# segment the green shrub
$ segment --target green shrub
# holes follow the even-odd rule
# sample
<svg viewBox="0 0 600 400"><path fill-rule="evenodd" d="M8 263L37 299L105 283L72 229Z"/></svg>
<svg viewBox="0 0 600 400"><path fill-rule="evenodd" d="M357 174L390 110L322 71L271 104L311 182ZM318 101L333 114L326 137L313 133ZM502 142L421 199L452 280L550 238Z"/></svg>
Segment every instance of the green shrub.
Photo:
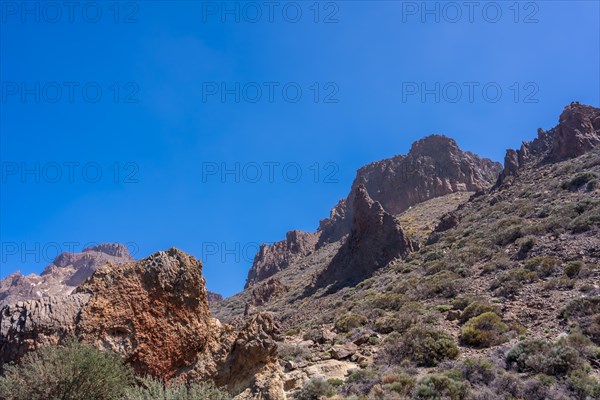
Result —
<svg viewBox="0 0 600 400"><path fill-rule="evenodd" d="M454 309L459 310L463 310L471 304L472 303L476 301L478 301L472 297L468 296L460 295L452 299L451 303Z"/></svg>
<svg viewBox="0 0 600 400"><path fill-rule="evenodd" d="M508 280L504 281L501 281L497 283L493 283L494 292L493 292L496 296L503 297L507 299L514 299L519 293L523 285L522 283L514 280Z"/></svg>
<svg viewBox="0 0 600 400"><path fill-rule="evenodd" d="M335 324L335 329L339 332L347 333L348 332L355 328L361 327L367 323L366 317L362 315L349 312L344 315L336 319Z"/></svg>
<svg viewBox="0 0 600 400"><path fill-rule="evenodd" d="M379 333L386 334L390 333L397 329L399 323L398 319L392 316L384 316L377 319L374 324L374 330Z"/></svg>
<svg viewBox="0 0 600 400"><path fill-rule="evenodd" d="M390 292L384 293L379 293L372 297L374 298L369 299L370 307L375 308L386 310L399 310L406 301L403 295L398 293Z"/></svg>
<svg viewBox="0 0 600 400"><path fill-rule="evenodd" d="M565 182L560 186L565 190L576 191L589 182L598 178L597 174L593 172L582 172L584 173L579 173L574 176L571 180Z"/></svg>
<svg viewBox="0 0 600 400"><path fill-rule="evenodd" d="M543 277L547 277L557 272L559 263L559 260L554 257L546 256L539 256L530 259L526 262L525 267L528 270L537 272L539 276Z"/></svg>
<svg viewBox="0 0 600 400"><path fill-rule="evenodd" d="M460 285L460 278L456 273L449 271L442 271L431 276L425 277L421 282L421 286L418 290L421 297L428 298L438 296L449 298L456 296L459 291Z"/></svg>
<svg viewBox="0 0 600 400"><path fill-rule="evenodd" d="M329 378L327 381L329 385L330 385L335 388L342 386L344 383L345 382L341 379L335 378Z"/></svg>
<svg viewBox="0 0 600 400"><path fill-rule="evenodd" d="M522 230L520 226L511 226L504 229L495 234L495 243L500 246L505 246L514 242L523 236Z"/></svg>
<svg viewBox="0 0 600 400"><path fill-rule="evenodd" d="M324 379L320 377L315 377L307 381L299 392L295 397L299 400L320 400L327 397L331 396L335 393L335 389L329 382Z"/></svg>
<svg viewBox="0 0 600 400"><path fill-rule="evenodd" d="M414 388L416 383L416 379L412 376L405 373L390 373L382 375L382 382L384 390L391 392L394 392L401 396L408 396Z"/></svg>
<svg viewBox="0 0 600 400"><path fill-rule="evenodd" d="M493 290L495 295L511 299L515 297L518 294L524 283L534 283L538 278L537 272L521 268L517 268L503 273L493 280L489 288Z"/></svg>
<svg viewBox="0 0 600 400"><path fill-rule="evenodd" d="M564 267L564 271L566 275L570 278L574 278L578 277L583 267L583 263L580 261L572 261L567 263Z"/></svg>
<svg viewBox="0 0 600 400"><path fill-rule="evenodd" d="M497 307L488 304L478 300L476 300L469 304L464 310L459 319L459 323L463 324L472 318L487 312L495 312Z"/></svg>
<svg viewBox="0 0 600 400"><path fill-rule="evenodd" d="M597 212L588 212L584 214L577 217L573 219L569 225L570 230L574 233L581 233L586 232L592 229L592 227L600 225L600 214Z"/></svg>
<svg viewBox="0 0 600 400"><path fill-rule="evenodd" d="M527 340L519 343L509 351L506 358L509 365L515 364L519 372L529 372L542 373L552 376L563 376L580 367L584 364L584 360L582 360L578 351L567 344L566 340L560 340L552 345L546 342L539 340Z"/></svg>
<svg viewBox="0 0 600 400"><path fill-rule="evenodd" d="M504 324L499 316L492 312L486 312L469 320L463 327L461 331L460 340L462 344L469 346L481 348L493 346L503 343L507 340L504 334L508 331L508 327Z"/></svg>
<svg viewBox="0 0 600 400"><path fill-rule="evenodd" d="M600 345L600 297L586 297L572 300L561 312L561 317L572 322L576 322L582 333L589 337L595 344Z"/></svg>
<svg viewBox="0 0 600 400"><path fill-rule="evenodd" d="M583 400L592 399L596 399L600 398L600 382L588 374L585 370L580 369L572 372L569 377L568 382L569 387L579 400Z"/></svg>
<svg viewBox="0 0 600 400"><path fill-rule="evenodd" d="M211 382L199 382L191 383L179 382L166 385L159 380L148 377L141 380L139 385L129 388L120 400L195 400L199 399L208 400L230 400L232 397L226 392L218 388Z"/></svg>
<svg viewBox="0 0 600 400"><path fill-rule="evenodd" d="M546 282L545 281L544 288L547 290L569 290L574 288L575 284L574 280L564 276L556 277L552 278Z"/></svg>
<svg viewBox="0 0 600 400"><path fill-rule="evenodd" d="M441 399L460 400L465 399L469 391L470 385L466 382L455 379L452 375L444 374L432 374L425 377L419 381L414 391L414 398L421 400L437 400Z"/></svg>
<svg viewBox="0 0 600 400"><path fill-rule="evenodd" d="M517 244L519 245L518 258L521 259L525 258L531 249L533 249L533 248L536 243L537 238L534 236L529 235L524 237L517 240Z"/></svg>
<svg viewBox="0 0 600 400"><path fill-rule="evenodd" d="M0 398L10 400L53 399L76 400L98 400L119 399L132 381L133 375L130 368L126 366L118 355L106 351L102 351L75 341L70 341L64 347L46 346L25 355L19 365L5 365L5 374L0 379Z"/></svg>
<svg viewBox="0 0 600 400"><path fill-rule="evenodd" d="M596 347L590 338L577 331L574 331L564 338L564 339L568 345L575 349L583 356L591 359L596 358L600 358L600 348Z"/></svg>
<svg viewBox="0 0 600 400"><path fill-rule="evenodd" d="M474 385L481 384L487 384L495 379L495 371L494 366L491 362L480 359L466 359L461 366L461 371L462 377Z"/></svg>
<svg viewBox="0 0 600 400"><path fill-rule="evenodd" d="M382 351L384 360L392 364L400 364L406 359L410 360L418 366L423 366L428 367L435 366L444 360L457 358L458 353L458 349L452 337L442 332L426 326L414 326L404 334L388 337L385 342Z"/></svg>

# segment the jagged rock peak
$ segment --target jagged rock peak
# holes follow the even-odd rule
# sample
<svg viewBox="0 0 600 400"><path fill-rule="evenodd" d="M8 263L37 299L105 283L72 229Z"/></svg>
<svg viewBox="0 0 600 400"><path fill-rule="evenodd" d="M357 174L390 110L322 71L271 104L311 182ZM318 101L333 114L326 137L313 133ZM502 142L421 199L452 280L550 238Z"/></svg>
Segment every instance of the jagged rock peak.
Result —
<svg viewBox="0 0 600 400"><path fill-rule="evenodd" d="M538 137L530 142L523 142L519 150L507 149L504 161L504 168L498 180L498 186L518 174L521 169L528 165L557 162L580 156L600 145L600 109L574 102L565 107L559 118L558 125L547 131L538 128Z"/></svg>
<svg viewBox="0 0 600 400"><path fill-rule="evenodd" d="M369 164L359 169L348 198L335 207L329 219L321 221L318 232L320 233L318 248L327 243L338 241L349 232L355 206L353 203L358 186L363 185L371 198L380 203L384 210L394 215L401 213L414 205L434 198L461 191L477 192L492 186L495 182L502 168L501 164L492 161L461 150L454 140L442 135L430 135L414 143L406 156L401 155Z"/></svg>
<svg viewBox="0 0 600 400"><path fill-rule="evenodd" d="M405 235L397 218L384 210L380 203L371 199L365 185L359 185L353 193L354 212L349 236L333 259L329 266L323 271L314 284L314 288L324 287L333 284L338 287L354 284L370 276L378 269L386 265L395 258L404 258L414 249L412 243Z"/></svg>
<svg viewBox="0 0 600 400"><path fill-rule="evenodd" d="M223 296L221 294L210 291L207 291L207 295L208 301L209 303L214 302L222 301L223 300Z"/></svg>
<svg viewBox="0 0 600 400"><path fill-rule="evenodd" d="M84 249L81 253L64 252L58 255L44 270L40 275L32 274L24 276L19 273L11 274L4 279L0 280L0 306L15 303L19 301L38 299L45 297L57 295L69 295L80 284L106 263L118 264L134 261L126 246L120 244L106 243Z"/></svg>
<svg viewBox="0 0 600 400"><path fill-rule="evenodd" d="M126 245L121 244L117 243L103 243L97 245L86 248L82 251L87 252L93 251L100 252L113 256L118 257L127 257L132 258Z"/></svg>
<svg viewBox="0 0 600 400"><path fill-rule="evenodd" d="M445 153L457 153L461 151L455 140L443 135L435 134L425 137L413 143L409 151L408 155L417 156L424 156L435 157Z"/></svg>
<svg viewBox="0 0 600 400"><path fill-rule="evenodd" d="M292 261L299 257L307 255L314 250L318 238L316 234L297 230L287 232L285 240L277 242L271 245L262 244L254 259L253 264L248 273L245 289L260 281L264 280L278 272L288 267Z"/></svg>

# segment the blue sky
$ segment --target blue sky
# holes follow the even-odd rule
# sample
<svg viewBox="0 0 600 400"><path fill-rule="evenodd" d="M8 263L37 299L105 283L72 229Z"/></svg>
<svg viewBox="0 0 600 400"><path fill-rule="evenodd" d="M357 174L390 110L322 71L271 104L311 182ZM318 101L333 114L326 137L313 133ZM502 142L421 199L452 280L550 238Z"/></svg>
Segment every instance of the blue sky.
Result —
<svg viewBox="0 0 600 400"><path fill-rule="evenodd" d="M282 240L289 229L314 230L338 199L346 196L356 170L364 164L406 152L415 139L437 132L454 137L462 148L501 162L505 150L535 137L537 128L554 126L563 107L574 100L598 106L600 102L600 10L598 1L486 2L471 11L461 3L429 2L423 10L421 2L380 1L283 2L271 9L263 2L228 2L224 11L222 3L193 1L83 2L76 9L36 2L1 2L0 46L2 93L0 117L2 174L0 201L1 277L15 271L40 272L58 250L79 249L87 243L112 242L128 243L138 259L173 245L202 259L209 289L230 296L241 289L258 243Z"/></svg>

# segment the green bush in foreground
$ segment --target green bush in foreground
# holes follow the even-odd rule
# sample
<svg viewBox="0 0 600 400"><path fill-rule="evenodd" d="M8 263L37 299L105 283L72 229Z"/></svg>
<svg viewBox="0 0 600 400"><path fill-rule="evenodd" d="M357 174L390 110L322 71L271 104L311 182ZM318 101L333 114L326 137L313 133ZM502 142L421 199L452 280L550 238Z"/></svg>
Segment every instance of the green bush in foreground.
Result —
<svg viewBox="0 0 600 400"><path fill-rule="evenodd" d="M188 384L184 382L175 383L166 385L162 382L153 378L146 378L141 381L141 385L128 388L121 400L215 400L230 400L232 396L218 388L211 382L198 382Z"/></svg>
<svg viewBox="0 0 600 400"><path fill-rule="evenodd" d="M413 362L418 366L430 367L435 366L445 359L455 359L458 355L458 348L453 338L446 333L424 326L415 326L400 337L388 338L383 349L384 357L390 364L400 364L403 360L407 359Z"/></svg>
<svg viewBox="0 0 600 400"><path fill-rule="evenodd" d="M68 343L64 347L48 346L27 354L22 359L20 365L9 365L5 367L5 375L0 378L0 399L11 400L54 399L69 400L103 400L120 399L127 388L132 382L133 376L131 369L125 365L118 355L73 341Z"/></svg>

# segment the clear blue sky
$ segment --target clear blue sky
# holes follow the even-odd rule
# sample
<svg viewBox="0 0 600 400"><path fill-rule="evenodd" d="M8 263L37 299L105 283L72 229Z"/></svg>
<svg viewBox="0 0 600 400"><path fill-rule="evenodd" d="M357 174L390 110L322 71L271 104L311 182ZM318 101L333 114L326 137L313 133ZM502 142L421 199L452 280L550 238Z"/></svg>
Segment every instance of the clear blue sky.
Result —
<svg viewBox="0 0 600 400"><path fill-rule="evenodd" d="M231 12L222 15L221 2L171 1L107 2L80 2L80 7L57 9L32 1L24 11L20 2L2 1L1 44L1 154L2 164L1 207L2 277L18 269L25 273L40 272L59 248L105 241L131 243L137 259L173 245L204 260L208 288L228 296L241 289L257 243L281 240L290 229L314 230L338 199L346 196L357 167L407 151L413 141L428 134L441 133L454 137L462 148L501 162L505 150L535 137L537 128L554 126L563 107L574 100L598 106L600 102L600 9L597 1L559 1L483 3L473 10L429 2L433 14L421 14L421 2L367 1L320 2L283 2L271 9L263 2L227 4ZM221 178L221 167L241 169L238 183L233 172ZM240 83L239 102L235 99L235 82ZM422 85L432 92L421 98ZM503 96L492 102L499 87ZM98 87L103 96L94 103ZM258 164L263 175L255 180ZM24 168L35 171L21 176ZM471 102L468 87L474 88Z"/></svg>

